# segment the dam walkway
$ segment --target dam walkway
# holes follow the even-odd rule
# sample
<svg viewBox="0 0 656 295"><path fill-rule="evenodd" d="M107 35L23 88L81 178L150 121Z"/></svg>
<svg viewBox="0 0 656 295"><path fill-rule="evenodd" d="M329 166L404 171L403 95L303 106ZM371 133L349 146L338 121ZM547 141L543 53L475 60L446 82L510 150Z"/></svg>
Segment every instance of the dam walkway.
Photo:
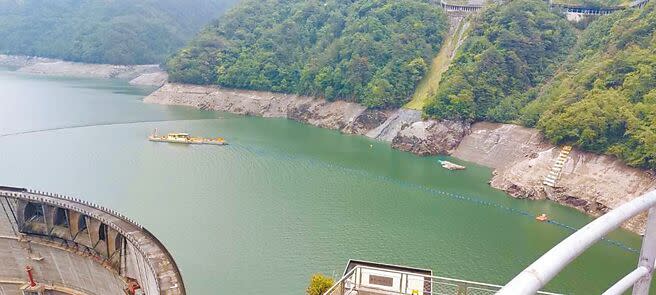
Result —
<svg viewBox="0 0 656 295"><path fill-rule="evenodd" d="M602 15L606 15L629 8L641 8L645 6L650 0L635 0L625 6L603 7L598 7L581 5L577 5L562 3L553 2L553 0L549 0L549 4L552 9L560 10L566 13L570 13L574 14L595 16Z"/></svg>
<svg viewBox="0 0 656 295"><path fill-rule="evenodd" d="M50 278L50 285L58 285L73 289L83 289L88 291L63 294L82 294L113 293L105 290L114 290L118 280L109 278L97 280L93 277L114 277L123 283L122 289L127 289L130 281L136 279L145 294L168 294L173 295L186 294L181 274L172 256L160 241L143 226L115 211L83 200L44 192L6 187L0 187L0 216L1 221L0 236L0 258L21 257L22 249L27 249L29 253L38 253L26 261L11 263L0 273L7 281L24 283L24 265L31 262L37 269L37 276ZM76 268L89 269L96 268L96 271L89 271L88 278L81 277L87 272L74 272ZM79 266L65 271L67 263ZM112 286L97 286L98 282ZM101 272L103 267L110 276ZM38 248L40 251L31 251L32 247Z"/></svg>
<svg viewBox="0 0 656 295"><path fill-rule="evenodd" d="M611 7L591 6L554 2L553 0L548 0L549 6L553 9L559 10L565 13L577 14L578 15L592 16L605 15L630 8L643 8L650 0L635 0L625 6L615 6ZM439 5L447 12L467 12L465 13L477 12L485 7L484 3L468 4L458 4L443 0L439 0Z"/></svg>

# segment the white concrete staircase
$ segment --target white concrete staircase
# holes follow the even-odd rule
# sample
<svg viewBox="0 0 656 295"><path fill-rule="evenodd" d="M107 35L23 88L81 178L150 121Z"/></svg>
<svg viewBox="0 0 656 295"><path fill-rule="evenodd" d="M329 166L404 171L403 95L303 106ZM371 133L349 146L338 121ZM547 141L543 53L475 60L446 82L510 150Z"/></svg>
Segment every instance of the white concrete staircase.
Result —
<svg viewBox="0 0 656 295"><path fill-rule="evenodd" d="M572 150L572 146L562 146L560 153L551 169L543 182L543 184L550 187L554 187L556 185L556 181L560 178L560 175L565 164L568 159L570 154Z"/></svg>

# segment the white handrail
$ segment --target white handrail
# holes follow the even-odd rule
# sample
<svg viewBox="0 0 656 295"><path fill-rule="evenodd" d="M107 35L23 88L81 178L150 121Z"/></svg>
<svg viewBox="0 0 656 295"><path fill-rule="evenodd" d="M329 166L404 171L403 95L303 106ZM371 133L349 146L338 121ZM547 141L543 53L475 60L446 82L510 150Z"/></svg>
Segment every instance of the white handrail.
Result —
<svg viewBox="0 0 656 295"><path fill-rule="evenodd" d="M640 266L620 280L610 288L601 295L620 295L630 288L640 279L649 273L650 270L646 267Z"/></svg>
<svg viewBox="0 0 656 295"><path fill-rule="evenodd" d="M324 291L324 295L329 295L333 293L340 285L344 284L344 283L347 279L351 277L358 267L355 267L342 277L338 282L334 283L332 287L330 288L325 292Z"/></svg>
<svg viewBox="0 0 656 295"><path fill-rule="evenodd" d="M558 274L567 265L587 249L606 235L619 227L622 223L651 208L656 205L656 191L652 191L621 206L596 219L567 238L550 250L519 274L498 292L499 295L511 295L534 294ZM656 254L656 210L650 210L638 268L644 267L648 269L647 274L639 278L634 289L634 295L648 294L648 288L641 288L645 283L648 287L654 265L654 258ZM636 289L647 290L636 293ZM637 283L641 284L639 289Z"/></svg>
<svg viewBox="0 0 656 295"><path fill-rule="evenodd" d="M488 294L502 288L502 286L498 285L478 282L451 278L398 270L367 266L357 265L348 272L328 290L323 295L345 295L352 294L343 290L339 293L339 288L345 288L348 281L364 271L372 271L394 275L401 278L401 281L405 281L406 286L408 281L422 280L422 284L426 284L432 286L431 288L435 288L435 284L445 284L451 286L457 286L460 290L458 294L479 294L474 290L482 291ZM399 294L397 295L410 294L406 291L401 290L393 291L381 289L382 294ZM360 279L356 279L351 282L351 287L357 290L362 287L362 278L360 275ZM439 290L424 291L424 294L444 294ZM562 295L560 294L542 291L538 291L537 294L544 295ZM366 289L370 291L377 290L375 286L367 286ZM408 277L410 276L416 277L415 279ZM399 287L404 286L401 283ZM470 290L475 293L469 293ZM405 280L403 278L405 275Z"/></svg>

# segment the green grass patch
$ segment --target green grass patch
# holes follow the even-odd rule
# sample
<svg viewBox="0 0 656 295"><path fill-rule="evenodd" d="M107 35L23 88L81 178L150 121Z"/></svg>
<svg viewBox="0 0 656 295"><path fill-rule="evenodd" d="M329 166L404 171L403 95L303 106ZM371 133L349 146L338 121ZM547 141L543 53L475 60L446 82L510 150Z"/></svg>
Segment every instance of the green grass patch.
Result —
<svg viewBox="0 0 656 295"><path fill-rule="evenodd" d="M459 42L462 36L464 36L463 32L465 24L469 20L462 20L455 31L447 36L443 46L438 53L433 59L429 71L418 84L412 97L411 101L407 103L404 107L408 109L421 110L430 100L430 99L436 92L443 74L448 68L453 58Z"/></svg>

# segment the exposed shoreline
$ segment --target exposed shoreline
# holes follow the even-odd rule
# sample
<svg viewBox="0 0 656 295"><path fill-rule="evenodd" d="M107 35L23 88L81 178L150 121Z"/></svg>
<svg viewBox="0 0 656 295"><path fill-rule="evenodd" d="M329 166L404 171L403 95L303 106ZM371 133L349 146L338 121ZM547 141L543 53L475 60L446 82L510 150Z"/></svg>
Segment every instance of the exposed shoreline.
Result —
<svg viewBox="0 0 656 295"><path fill-rule="evenodd" d="M257 91L226 89L217 87L166 83L168 76L158 65L118 65L78 63L49 58L0 55L0 66L14 68L19 72L44 75L83 78L118 79L125 80L134 85L162 86L143 100L147 103L190 106L202 109L265 117L282 117L323 128L338 130L343 133L362 135L390 143L393 148L423 156L443 154L495 169L489 185L506 192L512 197L532 199L549 199L596 217L650 190L656 189L656 177L653 172L629 167L615 157L593 154L575 149L566 163L555 188L546 187L542 183L558 156L559 148L549 143L537 130L514 125L481 122L472 125L455 121L422 120L420 111L407 109L385 110L370 110L356 103L341 101L332 102L305 96ZM640 234L644 231L645 214L626 222L624 228Z"/></svg>
<svg viewBox="0 0 656 295"><path fill-rule="evenodd" d="M15 68L17 72L54 76L84 78L117 79L126 80L133 85L156 86L161 86L168 80L168 75L157 65L120 65L80 63L40 57L20 56L4 55L0 54L0 66Z"/></svg>
<svg viewBox="0 0 656 295"><path fill-rule="evenodd" d="M370 110L356 103L341 101L332 102L305 96L256 91L228 89L211 86L188 85L167 83L145 98L143 102L170 105L184 105L202 109L265 117L281 117L348 134L358 134L390 143L393 148L424 156L442 154L449 155L494 169L490 185L516 198L541 199L546 198L593 216L598 216L656 187L656 176L651 172L630 167L613 157L593 154L575 149L566 163L555 188L546 187L542 183L559 154L560 149L546 141L539 131L515 125L482 122L471 125L463 122L451 121L421 120L421 112L407 109L387 110ZM622 227L637 233L644 232L645 215L630 220Z"/></svg>

